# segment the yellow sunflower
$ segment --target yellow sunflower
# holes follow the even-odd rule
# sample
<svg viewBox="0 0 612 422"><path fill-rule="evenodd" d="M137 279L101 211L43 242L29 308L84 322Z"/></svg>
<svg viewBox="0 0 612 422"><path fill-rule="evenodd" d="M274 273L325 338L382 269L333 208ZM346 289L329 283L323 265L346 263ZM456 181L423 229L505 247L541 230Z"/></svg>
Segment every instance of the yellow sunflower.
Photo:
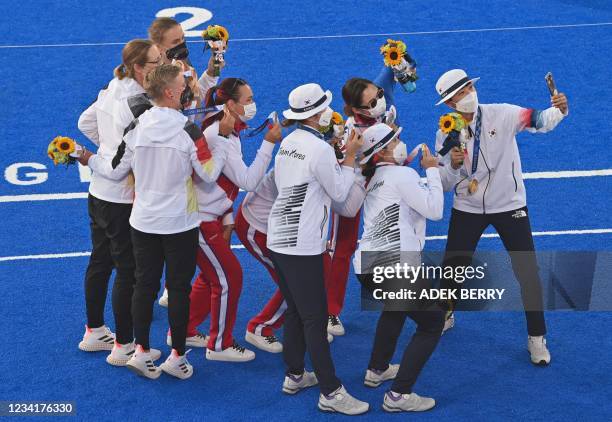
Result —
<svg viewBox="0 0 612 422"><path fill-rule="evenodd" d="M384 59L385 65L390 66L400 65L403 54L400 49L396 46L391 46L385 51L384 55Z"/></svg>
<svg viewBox="0 0 612 422"><path fill-rule="evenodd" d="M75 141L70 138L66 137L63 137L59 136L61 137L56 137L54 140L55 145L58 151L63 154L69 154L75 151Z"/></svg>
<svg viewBox="0 0 612 422"><path fill-rule="evenodd" d="M455 128L455 119L451 116L447 114L441 117L439 121L439 127L443 132L448 134L449 133Z"/></svg>
<svg viewBox="0 0 612 422"><path fill-rule="evenodd" d="M339 113L334 111L332 115L332 123L335 125L343 124L344 122L342 115Z"/></svg>
<svg viewBox="0 0 612 422"><path fill-rule="evenodd" d="M224 27L219 25L217 25L217 29L218 35L221 40L226 41L229 39L229 34L228 30Z"/></svg>

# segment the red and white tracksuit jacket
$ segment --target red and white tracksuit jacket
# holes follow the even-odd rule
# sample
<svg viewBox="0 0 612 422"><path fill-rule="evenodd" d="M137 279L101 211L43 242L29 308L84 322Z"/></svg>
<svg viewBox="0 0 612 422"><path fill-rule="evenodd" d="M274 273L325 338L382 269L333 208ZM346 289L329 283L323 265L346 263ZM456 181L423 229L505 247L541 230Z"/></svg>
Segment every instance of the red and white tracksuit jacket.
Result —
<svg viewBox="0 0 612 422"><path fill-rule="evenodd" d="M223 217L231 213L233 204L240 190L253 191L261 181L271 160L274 144L264 140L252 164L248 166L243 162L239 132L245 125L240 122L236 124L236 130L227 138L219 135L219 123L217 119L204 130L204 135L209 145L222 146L227 149L227 157L221 175L215 183L206 183L196 178L195 183L201 220L199 246L197 262L201 272L193 285L190 297L190 315L187 336L194 336L197 332L197 326L201 324L210 311L211 319L208 348L217 351L221 351L231 346L234 342L232 333L236 318L237 308L242 286L242 271L239 261L232 251L229 243L223 237Z"/></svg>
<svg viewBox="0 0 612 422"><path fill-rule="evenodd" d="M267 241L268 217L278 193L274 178L274 170L270 170L255 191L247 194L241 205L236 218L236 233L245 247L268 271L274 281L278 284L278 276L271 261L269 251L266 245ZM247 330L255 334L266 336L273 335L275 330L282 326L286 304L279 289L277 289L262 311L249 321ZM332 211L339 215L344 215L350 218L359 212L365 197L364 181L362 177L356 177L354 182L344 203L338 203L332 202ZM325 263L326 279L329 273L331 258Z"/></svg>

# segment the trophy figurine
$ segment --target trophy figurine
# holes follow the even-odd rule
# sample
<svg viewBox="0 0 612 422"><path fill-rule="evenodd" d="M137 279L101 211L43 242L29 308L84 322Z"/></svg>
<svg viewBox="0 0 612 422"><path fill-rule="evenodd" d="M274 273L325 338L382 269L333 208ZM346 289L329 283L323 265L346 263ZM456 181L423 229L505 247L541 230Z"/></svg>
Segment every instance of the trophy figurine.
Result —
<svg viewBox="0 0 612 422"><path fill-rule="evenodd" d="M220 64L224 62L224 55L227 50L227 46L229 38L229 32L223 26L217 25L210 25L207 29L203 31L202 36L206 42L204 50L211 49L214 55L214 76L220 76Z"/></svg>

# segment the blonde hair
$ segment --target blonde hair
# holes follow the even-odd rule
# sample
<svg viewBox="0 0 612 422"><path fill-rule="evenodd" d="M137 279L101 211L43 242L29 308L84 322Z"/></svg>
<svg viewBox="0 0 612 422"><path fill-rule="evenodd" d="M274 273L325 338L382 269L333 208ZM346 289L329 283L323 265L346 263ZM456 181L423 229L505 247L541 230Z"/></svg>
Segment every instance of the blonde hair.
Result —
<svg viewBox="0 0 612 422"><path fill-rule="evenodd" d="M167 17L159 17L154 20L148 29L149 39L156 44L160 45L163 41L163 37L166 31L180 24L174 19Z"/></svg>
<svg viewBox="0 0 612 422"><path fill-rule="evenodd" d="M122 51L122 63L114 69L114 75L120 80L126 78L124 77L134 78L135 74L134 65L137 64L141 66L145 66L148 59L148 50L154 45L150 40L140 39L136 39L128 42L124 47Z"/></svg>
<svg viewBox="0 0 612 422"><path fill-rule="evenodd" d="M147 93L151 99L156 100L162 98L164 90L173 82L182 71L182 69L176 65L166 64L162 64L154 69L145 76L144 87Z"/></svg>

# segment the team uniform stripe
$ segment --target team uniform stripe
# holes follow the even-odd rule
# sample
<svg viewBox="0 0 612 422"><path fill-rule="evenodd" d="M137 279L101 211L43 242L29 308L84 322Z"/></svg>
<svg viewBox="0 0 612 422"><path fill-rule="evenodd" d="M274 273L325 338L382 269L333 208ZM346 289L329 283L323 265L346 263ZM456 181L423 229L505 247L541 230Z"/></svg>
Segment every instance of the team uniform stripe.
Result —
<svg viewBox="0 0 612 422"><path fill-rule="evenodd" d="M215 341L215 351L222 351L223 336L225 329L228 304L229 286L223 268L214 252L206 242L203 232L200 229L200 247L211 264L215 271L222 289L218 319L218 332Z"/></svg>

